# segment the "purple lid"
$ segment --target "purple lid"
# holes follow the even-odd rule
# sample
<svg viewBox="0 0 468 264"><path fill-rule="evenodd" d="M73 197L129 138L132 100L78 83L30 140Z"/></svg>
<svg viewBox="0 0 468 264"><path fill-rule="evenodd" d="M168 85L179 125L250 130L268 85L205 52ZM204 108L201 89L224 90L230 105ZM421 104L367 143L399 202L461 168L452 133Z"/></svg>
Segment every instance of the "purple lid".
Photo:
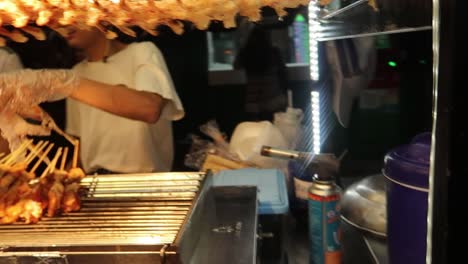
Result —
<svg viewBox="0 0 468 264"><path fill-rule="evenodd" d="M389 152L385 158L385 165L384 172L386 176L396 181L412 186L427 189L429 185L430 150L430 135L424 134L417 135L410 144L397 147Z"/></svg>

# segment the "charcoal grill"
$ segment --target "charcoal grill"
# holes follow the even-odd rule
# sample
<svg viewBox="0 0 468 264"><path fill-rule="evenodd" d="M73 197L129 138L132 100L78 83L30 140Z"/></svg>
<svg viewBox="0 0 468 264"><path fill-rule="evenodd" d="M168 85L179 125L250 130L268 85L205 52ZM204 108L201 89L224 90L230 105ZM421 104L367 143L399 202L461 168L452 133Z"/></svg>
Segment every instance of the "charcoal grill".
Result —
<svg viewBox="0 0 468 264"><path fill-rule="evenodd" d="M205 173L157 173L155 174L135 174L129 175L87 176L81 183L82 210L54 217L43 217L38 224L30 225L22 224L0 225L0 256L9 257L34 256L38 257L63 259L67 255L74 256L96 254L102 255L113 254L155 255L158 260L164 259L168 255L175 255L185 226L201 192L205 181Z"/></svg>

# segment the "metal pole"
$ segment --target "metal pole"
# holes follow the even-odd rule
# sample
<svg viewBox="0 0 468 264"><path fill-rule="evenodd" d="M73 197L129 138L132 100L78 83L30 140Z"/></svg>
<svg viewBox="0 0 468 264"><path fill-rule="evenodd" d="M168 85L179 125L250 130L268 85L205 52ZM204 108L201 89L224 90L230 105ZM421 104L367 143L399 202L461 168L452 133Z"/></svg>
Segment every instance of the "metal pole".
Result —
<svg viewBox="0 0 468 264"><path fill-rule="evenodd" d="M449 136L450 92L454 85L452 77L454 60L454 38L455 34L454 19L454 13L455 0L433 0L433 99L433 125L432 134L430 179L429 183L430 187L428 203L428 219L426 263L447 263L448 227L448 191L449 169L449 144L450 140Z"/></svg>

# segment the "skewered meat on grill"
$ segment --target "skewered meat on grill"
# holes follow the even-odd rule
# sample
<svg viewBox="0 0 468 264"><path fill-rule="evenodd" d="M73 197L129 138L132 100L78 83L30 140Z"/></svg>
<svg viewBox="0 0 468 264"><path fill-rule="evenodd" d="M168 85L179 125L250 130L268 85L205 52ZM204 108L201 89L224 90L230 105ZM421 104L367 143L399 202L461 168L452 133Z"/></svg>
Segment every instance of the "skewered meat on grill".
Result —
<svg viewBox="0 0 468 264"><path fill-rule="evenodd" d="M0 200L3 194L7 191L9 187L16 179L21 173L24 173L24 166L20 165L12 166L13 167L6 166L2 165L4 166L0 166Z"/></svg>
<svg viewBox="0 0 468 264"><path fill-rule="evenodd" d="M78 193L80 186L79 182L86 176L83 170L79 168L72 168L69 172L65 180L64 179L65 184L64 193L62 200L61 208L64 213L66 213L79 210L81 207L81 205Z"/></svg>
<svg viewBox="0 0 468 264"><path fill-rule="evenodd" d="M54 145L46 141L39 141L35 146L31 146L33 140L26 140L15 150L4 157L0 152L1 161L0 159L0 223L7 224L13 223L22 220L26 223L37 223L42 216L44 211L47 209L47 216L53 217L60 211L67 213L81 209L78 193L81 181L86 174L80 169L76 168L78 151L76 145L72 158L72 164L73 168L68 172L64 170L67 158L68 148L59 147L53 159L49 162L47 167L39 178L36 178L34 172L46 158L47 154L50 152ZM30 111L27 115L32 118L39 117L41 112ZM37 158L37 160L28 173L27 169L30 163ZM28 150L27 156L23 153ZM60 164L59 169L57 169L57 164Z"/></svg>
<svg viewBox="0 0 468 264"><path fill-rule="evenodd" d="M81 205L78 193L80 186L79 182L86 176L83 170L79 168L74 168L69 171L67 178L65 180L65 188L63 197L62 202L62 206L61 208L64 213L66 213L74 211L78 211L81 207Z"/></svg>
<svg viewBox="0 0 468 264"><path fill-rule="evenodd" d="M80 168L72 168L68 173L67 178L66 176L65 182L70 183L79 183L85 176L85 175L84 171Z"/></svg>
<svg viewBox="0 0 468 264"><path fill-rule="evenodd" d="M1 220L2 224L10 224L16 222L19 218L23 219L26 224L32 223L36 223L42 215L43 211L45 207L44 199L41 188L37 186L31 189L30 189L20 198L18 202L6 208L5 213Z"/></svg>
<svg viewBox="0 0 468 264"><path fill-rule="evenodd" d="M4 217L7 215L7 211L8 207L17 203L23 195L30 191L28 181L32 179L31 174L19 172L20 173L10 173L10 175L5 175L2 179L9 176L10 185L2 190L2 192L0 195L0 217Z"/></svg>
<svg viewBox="0 0 468 264"><path fill-rule="evenodd" d="M52 174L52 184L48 192L48 205L47 216L51 217L55 215L56 213L60 208L65 189L63 182L66 177L66 174L57 171Z"/></svg>
<svg viewBox="0 0 468 264"><path fill-rule="evenodd" d="M66 213L76 211L80 209L80 200L78 194L80 186L80 181L84 175L80 169L74 169L71 174L63 171L56 171L48 175L41 180L38 185L31 187L28 181L32 179L30 174L26 173L20 174L8 174L13 176L13 183L11 183L5 193L0 196L0 223L7 224L13 223L21 219L26 223L35 223L42 217L44 209L47 209L47 216L52 217L56 215L60 210ZM2 179L8 176L4 175Z"/></svg>
<svg viewBox="0 0 468 264"><path fill-rule="evenodd" d="M260 7L271 6L280 17L286 14L285 8L291 8L308 4L310 0L73 0L0 0L0 25L11 25L31 35L37 39L43 39L43 34L27 24L32 22L39 26L48 26L53 29L71 25L81 29L92 27L97 27L107 32L106 35L111 38L117 35L104 29L102 25L111 25L128 35L135 35L130 27L137 26L154 35L156 34L156 28L160 25L167 25L175 32L179 34L183 32L183 25L180 21L191 21L198 29L206 29L212 21L222 21L227 28L236 26L235 17L239 15L246 17L253 21L259 21L261 18ZM4 29L0 31L0 35L18 42L27 41L27 37L17 30L11 32Z"/></svg>
<svg viewBox="0 0 468 264"><path fill-rule="evenodd" d="M78 193L80 186L81 185L77 182L66 184L64 194L61 207L63 212L66 213L77 211L81 208L81 205Z"/></svg>
<svg viewBox="0 0 468 264"><path fill-rule="evenodd" d="M35 179L34 172L50 150L52 149L53 144L49 145L43 153L42 151L49 143L40 141L35 147L31 147L31 152L18 163L14 163L17 158L21 157L21 153L29 146L31 141L22 144L17 150L1 160L4 163L0 165L0 223L7 224L14 223L20 219L27 223L36 223L42 216L45 209L47 209L47 216L51 217L57 214L58 211L68 212L75 211L80 209L80 205L78 193L80 180L86 175L81 169L75 168L67 172L63 170L68 152L68 147L62 154L62 148L58 149L53 160L49 164L46 169L38 179ZM29 172L25 171L29 163L40 154L38 161L34 165ZM61 170L54 169L59 159L62 155L62 161L60 166Z"/></svg>

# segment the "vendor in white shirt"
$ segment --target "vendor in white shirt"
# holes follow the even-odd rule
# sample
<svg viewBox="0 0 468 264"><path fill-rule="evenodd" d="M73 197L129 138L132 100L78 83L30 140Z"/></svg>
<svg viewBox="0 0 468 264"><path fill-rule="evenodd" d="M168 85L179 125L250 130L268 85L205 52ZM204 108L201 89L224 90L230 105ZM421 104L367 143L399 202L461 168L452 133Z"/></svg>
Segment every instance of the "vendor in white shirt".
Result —
<svg viewBox="0 0 468 264"><path fill-rule="evenodd" d="M19 92L13 92L13 99L0 96L0 102L7 99L15 103L9 110L14 112L18 108L36 104L42 101L68 97L67 106L67 132L79 138L82 166L87 173L102 172L124 173L166 171L171 170L173 159L172 121L180 119L184 116L184 110L175 89L163 57L158 48L150 42L133 43L128 45L115 40L108 40L98 29L89 31L70 29L67 40L70 45L82 51L85 59L71 70L22 70L9 75L0 77L0 89L8 91L8 84L15 83L17 87L22 87ZM25 93L32 96L25 97Z"/></svg>
<svg viewBox="0 0 468 264"><path fill-rule="evenodd" d="M169 171L172 167L173 151L172 121L180 119L184 116L183 108L175 89L162 54L156 46L150 42L135 43L127 45L115 40L108 40L99 30L87 31L72 30L66 38L71 47L81 49L87 58L74 67L81 77L95 81L76 90L67 102L67 132L81 138L81 159L84 169L88 172L99 170L105 170L122 173L162 171Z"/></svg>

